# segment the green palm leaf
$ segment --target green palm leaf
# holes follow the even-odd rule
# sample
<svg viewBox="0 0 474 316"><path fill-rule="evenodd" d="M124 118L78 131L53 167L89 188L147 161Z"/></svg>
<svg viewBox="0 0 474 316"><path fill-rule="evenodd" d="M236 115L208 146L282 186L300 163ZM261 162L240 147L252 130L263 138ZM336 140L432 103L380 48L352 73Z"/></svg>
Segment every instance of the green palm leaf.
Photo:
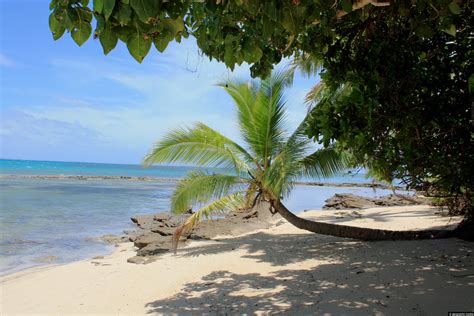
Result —
<svg viewBox="0 0 474 316"><path fill-rule="evenodd" d="M245 207L246 203L245 193L241 191L227 195L215 200L207 205L203 206L194 213L181 225L177 229L174 234L173 238L175 242L175 249L176 251L177 244L181 236L185 233L193 228L204 218L208 218L214 215L218 214L222 214L233 211Z"/></svg>
<svg viewBox="0 0 474 316"><path fill-rule="evenodd" d="M320 149L316 151L310 155L301 160L302 169L304 174L309 177L316 178L326 178L340 173L347 169L350 166L351 162L350 156L346 153L339 153L332 145L331 147Z"/></svg>
<svg viewBox="0 0 474 316"><path fill-rule="evenodd" d="M202 123L198 123L193 128L183 128L172 130L160 140L144 159L144 165L150 165L156 163L170 163L179 162L193 164L206 167L215 167L234 168L238 174L242 172L246 172L249 168L247 161L253 159L244 149L237 144L221 134Z"/></svg>
<svg viewBox="0 0 474 316"><path fill-rule="evenodd" d="M243 138L259 163L263 166L268 164L272 155L274 155L284 141L284 135L285 103L283 91L288 78L285 73L280 73L262 81L259 87L249 84L228 82L224 84L220 84L232 97L237 107L238 121Z"/></svg>
<svg viewBox="0 0 474 316"><path fill-rule="evenodd" d="M189 209L190 207L205 203L212 199L218 199L228 194L232 191L236 191L237 186L241 189L243 184L241 178L237 176L221 174L208 174L202 171L195 172L192 172L179 181L173 194L171 200L171 211L175 213L181 213Z"/></svg>
<svg viewBox="0 0 474 316"><path fill-rule="evenodd" d="M302 173L301 166L298 162L301 157L303 157L303 153L304 148L297 148L289 146L286 146L280 150L279 154L275 156L270 165L266 169L262 180L262 184L267 191L272 193L273 197L277 199L282 199L288 197L294 182L298 180Z"/></svg>

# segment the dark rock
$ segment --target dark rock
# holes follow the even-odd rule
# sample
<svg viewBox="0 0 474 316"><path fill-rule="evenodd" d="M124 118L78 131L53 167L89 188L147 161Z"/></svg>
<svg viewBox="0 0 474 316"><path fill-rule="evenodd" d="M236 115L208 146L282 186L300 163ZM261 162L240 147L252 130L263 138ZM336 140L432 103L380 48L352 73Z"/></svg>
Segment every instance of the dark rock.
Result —
<svg viewBox="0 0 474 316"><path fill-rule="evenodd" d="M175 244L171 237L165 237L163 239L153 243L151 243L137 251L137 256L154 256L168 252L175 249ZM183 241L179 241L179 246L181 246L185 244L187 242Z"/></svg>
<svg viewBox="0 0 474 316"><path fill-rule="evenodd" d="M425 198L414 196L409 196L397 194L397 195L392 194L379 198L370 198L359 196L352 194L336 194L330 198L325 201L326 203L323 207L323 209L360 209L381 206L390 206L413 205L427 203L429 202Z"/></svg>
<svg viewBox="0 0 474 316"><path fill-rule="evenodd" d="M132 222L134 222L139 227L143 229L146 229L151 227L153 223L155 215L140 215L132 217L131 218Z"/></svg>
<svg viewBox="0 0 474 316"><path fill-rule="evenodd" d="M133 256L135 257L128 258L127 261L129 263L139 264L143 264L146 263L147 260L143 257L137 256Z"/></svg>
<svg viewBox="0 0 474 316"><path fill-rule="evenodd" d="M164 212L162 213L161 213L154 215L154 220L156 221L165 222L169 220L172 215L168 212Z"/></svg>
<svg viewBox="0 0 474 316"><path fill-rule="evenodd" d="M151 229L152 232L155 233L159 234L162 236L172 236L176 230L176 228L174 227L159 227Z"/></svg>
<svg viewBox="0 0 474 316"><path fill-rule="evenodd" d="M168 241L171 237L161 235L156 233L147 233L145 234L137 237L134 243L135 246L140 249L145 247L150 244L155 243L160 243L164 241Z"/></svg>
<svg viewBox="0 0 474 316"><path fill-rule="evenodd" d="M162 254L170 251L171 247L164 247L163 245L159 244L150 244L145 247L138 250L137 252L137 256L145 257L148 256L154 256Z"/></svg>
<svg viewBox="0 0 474 316"><path fill-rule="evenodd" d="M129 241L129 236L119 235L108 234L103 236L99 237L93 239L96 240L112 244L116 244L125 242Z"/></svg>
<svg viewBox="0 0 474 316"><path fill-rule="evenodd" d="M175 248L175 244L172 239L175 230L180 225L194 212L191 209L184 213L179 215L173 215L167 212L151 215L135 216L131 218L133 222L137 224L140 229L134 233L130 233L123 237L127 240L132 241L137 248L137 256L142 258L148 256L150 260L160 254L165 253ZM212 239L219 235L239 235L259 229L272 227L276 222L282 218L278 215L273 216L269 210L269 204L263 203L249 211L237 211L215 220L209 220L201 222L196 228L186 235L182 236L178 246L185 245L187 239ZM132 257L129 262L139 263L143 263L142 260Z"/></svg>

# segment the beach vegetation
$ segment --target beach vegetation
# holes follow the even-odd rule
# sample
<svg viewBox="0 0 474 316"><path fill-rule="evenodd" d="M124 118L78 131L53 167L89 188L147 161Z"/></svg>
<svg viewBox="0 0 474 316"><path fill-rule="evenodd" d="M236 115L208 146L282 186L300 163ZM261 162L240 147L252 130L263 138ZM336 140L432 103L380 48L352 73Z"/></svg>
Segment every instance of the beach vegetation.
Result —
<svg viewBox="0 0 474 316"><path fill-rule="evenodd" d="M346 152L340 151L333 143L318 149L304 133L308 127L305 119L293 133L288 133L285 126L286 111L284 91L290 77L285 73L279 73L257 83L229 81L218 85L226 91L233 100L237 111L237 122L243 144L239 144L206 125L201 123L172 130L159 140L144 159L144 165L179 163L192 164L200 167L230 169L232 173L216 173L201 171L192 172L179 181L171 199L171 210L175 213L185 213L192 207L196 211L176 230L175 239L192 229L200 220L222 213L252 209L263 202L268 203L270 212L277 213L297 227L308 231L336 236L371 240L394 239L429 238L450 234L445 232L434 232L389 231L317 222L302 218L294 214L286 208L283 202L289 195L296 182L302 178L326 178L342 172L351 164L351 156Z"/></svg>
<svg viewBox="0 0 474 316"><path fill-rule="evenodd" d="M440 31L432 31L429 36L420 36L412 33L412 21L409 16L398 16L385 19L374 16L370 22L370 32L354 33L350 25L341 25L348 33L348 37L334 42L328 49L326 57L322 59L306 54L295 59L292 65L309 75L320 74L322 81L308 93L306 100L312 109L307 119L307 136L324 145L335 143L342 150L350 150L358 163L365 166L379 179L390 182L399 181L407 187L436 198L438 205L446 206L453 215L464 214L471 217L473 211L474 165L473 126L474 42L474 18L471 7L465 7L452 20L456 27L456 36Z"/></svg>

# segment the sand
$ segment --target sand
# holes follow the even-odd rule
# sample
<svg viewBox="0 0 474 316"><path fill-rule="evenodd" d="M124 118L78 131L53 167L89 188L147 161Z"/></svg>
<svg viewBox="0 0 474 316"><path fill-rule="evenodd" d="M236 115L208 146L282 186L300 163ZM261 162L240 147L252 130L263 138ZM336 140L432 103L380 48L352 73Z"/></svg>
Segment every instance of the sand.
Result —
<svg viewBox="0 0 474 316"><path fill-rule="evenodd" d="M362 315L447 315L447 311L474 311L474 244L457 239L414 241L363 242L309 233L298 229L282 220L274 227L237 237L206 241L192 241L188 247L179 250L178 255L166 254L153 263L141 265L127 263L126 259L134 255L132 243L121 244L114 253L101 259L94 259L57 266L33 269L0 278L0 314L7 315L32 313L52 315L77 314L160 314L174 315L203 314L267 314L280 312L293 314ZM435 215L436 209L425 206L376 208L358 211L313 211L302 214L306 217L352 225L393 229L416 229L452 227L461 219Z"/></svg>

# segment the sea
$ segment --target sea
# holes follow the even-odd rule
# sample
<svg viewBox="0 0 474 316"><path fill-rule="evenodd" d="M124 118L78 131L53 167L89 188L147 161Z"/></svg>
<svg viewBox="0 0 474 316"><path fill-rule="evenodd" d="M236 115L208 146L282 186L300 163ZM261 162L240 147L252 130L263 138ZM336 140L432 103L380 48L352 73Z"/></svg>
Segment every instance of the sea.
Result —
<svg viewBox="0 0 474 316"><path fill-rule="evenodd" d="M170 206L170 198L177 181L187 173L197 168L178 166L156 166L145 168L141 165L17 160L0 159L0 275L10 274L24 269L47 264L59 264L86 259L111 252L113 247L95 239L106 234L118 234L135 228L130 219L133 215L144 214L153 214L168 211ZM352 193L364 196L374 197L387 194L392 191L358 187L333 187L297 185L292 194L285 202L288 208L296 213L309 209L319 209L324 205L324 201L336 193ZM369 183L373 181L362 172L349 172L321 181L335 183Z"/></svg>

